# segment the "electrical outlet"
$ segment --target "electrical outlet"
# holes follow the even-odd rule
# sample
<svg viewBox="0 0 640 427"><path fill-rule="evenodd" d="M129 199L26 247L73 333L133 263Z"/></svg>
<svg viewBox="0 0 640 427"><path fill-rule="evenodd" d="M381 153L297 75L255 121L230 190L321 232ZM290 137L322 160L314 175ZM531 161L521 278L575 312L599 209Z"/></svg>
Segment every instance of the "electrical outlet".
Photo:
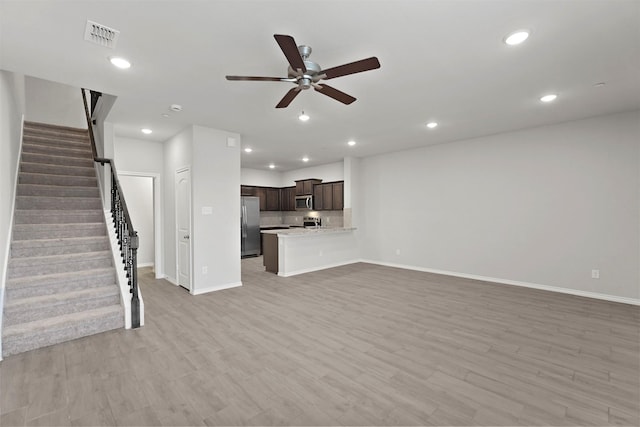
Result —
<svg viewBox="0 0 640 427"><path fill-rule="evenodd" d="M202 274L208 274L208 266L203 266L202 269Z"/></svg>
<svg viewBox="0 0 640 427"><path fill-rule="evenodd" d="M319 252L319 256L323 256L323 252L321 249Z"/></svg>
<svg viewBox="0 0 640 427"><path fill-rule="evenodd" d="M593 269L591 272L591 278L594 279L599 279L600 277L600 273L599 269Z"/></svg>
<svg viewBox="0 0 640 427"><path fill-rule="evenodd" d="M401 252L400 249L396 249L396 255L400 255Z"/></svg>

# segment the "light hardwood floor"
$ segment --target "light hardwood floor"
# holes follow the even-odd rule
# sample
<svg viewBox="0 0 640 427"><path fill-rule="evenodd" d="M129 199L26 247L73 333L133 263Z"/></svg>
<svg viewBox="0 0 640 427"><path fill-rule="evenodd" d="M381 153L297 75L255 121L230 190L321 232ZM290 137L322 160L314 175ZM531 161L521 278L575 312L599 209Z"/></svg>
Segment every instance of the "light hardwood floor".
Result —
<svg viewBox="0 0 640 427"><path fill-rule="evenodd" d="M140 271L146 310L146 327L132 331L118 330L10 357L0 363L0 425L504 425L638 425L640 392L640 308L560 294L365 264L356 264L284 279L263 271L261 258L243 260L243 287L194 297L163 280L154 280L148 269Z"/></svg>

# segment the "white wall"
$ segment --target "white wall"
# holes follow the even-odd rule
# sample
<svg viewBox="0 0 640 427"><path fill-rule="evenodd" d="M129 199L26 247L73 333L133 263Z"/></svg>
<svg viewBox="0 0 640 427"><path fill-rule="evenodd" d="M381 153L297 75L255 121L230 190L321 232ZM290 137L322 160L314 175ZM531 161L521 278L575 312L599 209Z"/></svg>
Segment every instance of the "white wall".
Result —
<svg viewBox="0 0 640 427"><path fill-rule="evenodd" d="M119 181L123 190L127 207L129 213L134 227L138 234L139 240L139 248L137 252L137 263L138 267L150 266L154 265L155 250L154 233L154 197L153 178L142 176L119 175Z"/></svg>
<svg viewBox="0 0 640 427"><path fill-rule="evenodd" d="M25 111L25 89L24 76L0 70L0 329L2 331L2 314L6 273L9 252L10 238L15 192L21 143L23 115ZM0 343L0 360L2 354L1 341Z"/></svg>
<svg viewBox="0 0 640 427"><path fill-rule="evenodd" d="M25 81L26 95L26 107L25 120L44 123L87 129L87 123L82 98L81 89L53 82L32 77L26 77Z"/></svg>
<svg viewBox="0 0 640 427"><path fill-rule="evenodd" d="M282 174L279 172L268 170L262 170L246 168L242 168L240 181L241 185L273 187L281 187L282 178Z"/></svg>
<svg viewBox="0 0 640 427"><path fill-rule="evenodd" d="M119 171L124 171L142 173L160 174L163 172L164 158L164 144L160 142L114 136L114 154L117 167Z"/></svg>
<svg viewBox="0 0 640 427"><path fill-rule="evenodd" d="M201 293L241 285L240 244L240 145L240 135L199 126L193 126L193 165L191 177L192 182L193 248L193 293ZM238 142L235 147L227 147L227 137L235 138ZM202 207L212 207L212 215L202 214ZM203 273L203 267L207 267L208 273Z"/></svg>
<svg viewBox="0 0 640 427"><path fill-rule="evenodd" d="M640 147L640 113L636 111L491 136L361 159L360 166L359 202L365 214L360 219L363 258L378 262L499 279L503 281L563 288L580 293L600 294L621 299L640 299ZM600 269L600 279L591 279L591 269Z"/></svg>
<svg viewBox="0 0 640 427"><path fill-rule="evenodd" d="M176 233L175 176L176 170L185 167L191 167L192 161L193 128L189 127L174 136L163 144L164 151L163 156L164 161L163 176L164 193L163 202L164 207L163 214L164 266L166 276L173 282L177 284L176 275Z"/></svg>
<svg viewBox="0 0 640 427"><path fill-rule="evenodd" d="M281 181L279 186L283 187L295 185L295 180L300 180L314 178L322 179L325 182L340 181L344 179L344 168L342 160L341 162L303 168L286 172L282 172Z"/></svg>

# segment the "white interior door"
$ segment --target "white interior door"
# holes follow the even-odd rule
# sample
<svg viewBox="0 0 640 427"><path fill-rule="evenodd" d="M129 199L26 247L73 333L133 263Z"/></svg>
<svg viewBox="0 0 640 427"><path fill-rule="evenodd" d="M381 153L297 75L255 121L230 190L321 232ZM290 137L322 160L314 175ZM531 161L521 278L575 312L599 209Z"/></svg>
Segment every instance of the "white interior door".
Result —
<svg viewBox="0 0 640 427"><path fill-rule="evenodd" d="M176 203L177 243L177 281L179 285L191 291L191 202L190 169L184 169L176 172Z"/></svg>

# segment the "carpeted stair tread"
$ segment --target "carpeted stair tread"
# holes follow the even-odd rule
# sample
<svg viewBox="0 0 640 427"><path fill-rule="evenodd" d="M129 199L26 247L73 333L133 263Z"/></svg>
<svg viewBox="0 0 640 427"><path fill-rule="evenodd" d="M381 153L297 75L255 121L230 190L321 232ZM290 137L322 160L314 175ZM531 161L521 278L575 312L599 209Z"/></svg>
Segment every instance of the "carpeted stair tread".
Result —
<svg viewBox="0 0 640 427"><path fill-rule="evenodd" d="M48 133L46 132L55 133L82 134L86 136L88 129L84 128L79 128L61 125L38 122L30 121L25 120L24 124L24 128L25 132L30 131L34 131Z"/></svg>
<svg viewBox="0 0 640 427"><path fill-rule="evenodd" d="M57 147L69 149L77 149L91 151L91 147L85 137L77 137L55 136L52 137L44 135L30 134L24 134L24 142L29 144L44 145L52 147Z"/></svg>
<svg viewBox="0 0 640 427"><path fill-rule="evenodd" d="M75 176L90 177L96 177L96 172L94 167L61 165L51 165L47 164L26 162L22 161L20 164L20 172L29 173L36 173L52 175L59 175L77 177Z"/></svg>
<svg viewBox="0 0 640 427"><path fill-rule="evenodd" d="M42 196L17 195L15 209L18 210L99 210L102 208L102 200L98 197Z"/></svg>
<svg viewBox="0 0 640 427"><path fill-rule="evenodd" d="M13 228L13 241L42 239L67 238L97 236L106 236L107 234L104 222L86 222L84 223L43 224L15 224Z"/></svg>
<svg viewBox="0 0 640 427"><path fill-rule="evenodd" d="M30 296L45 295L58 292L63 292L91 287L107 285L116 282L116 273L112 267L103 267L73 272L65 272L8 279L6 282L6 293L8 298L10 294L16 294L18 299Z"/></svg>
<svg viewBox="0 0 640 427"><path fill-rule="evenodd" d="M10 279L19 277L36 276L47 274L64 272L79 271L112 265L112 258L111 251L98 251L75 254L68 254L48 256L17 258L11 258L8 264L7 278Z"/></svg>
<svg viewBox="0 0 640 427"><path fill-rule="evenodd" d="M111 286L105 286L39 296L34 296L23 298L16 298L5 304L3 326L9 326L74 313L85 311L106 306L120 304L120 291L113 283Z"/></svg>
<svg viewBox="0 0 640 427"><path fill-rule="evenodd" d="M70 157L61 155L28 153L23 152L21 160L25 162L32 163L67 166L90 167L94 166L93 158L88 156L80 157Z"/></svg>
<svg viewBox="0 0 640 427"><path fill-rule="evenodd" d="M3 328L3 355L7 356L51 345L94 334L124 327L124 319L121 305L114 305L75 313L9 326Z"/></svg>
<svg viewBox="0 0 640 427"><path fill-rule="evenodd" d="M73 158L80 158L84 159L93 156L91 150L83 148L70 148L51 146L25 142L22 147L22 153L35 154L40 154L62 156Z"/></svg>
<svg viewBox="0 0 640 427"><path fill-rule="evenodd" d="M36 184L43 185L66 186L89 186L93 187L97 186L97 177L79 176L56 175L41 173L20 172L18 178L18 184Z"/></svg>
<svg viewBox="0 0 640 427"><path fill-rule="evenodd" d="M66 254L110 250L109 238L106 236L95 236L66 238L38 239L14 241L11 244L11 256L15 258L52 255L59 254Z"/></svg>
<svg viewBox="0 0 640 427"><path fill-rule="evenodd" d="M16 194L19 196L34 196L57 197L100 197L99 189L94 186L61 186L37 184L18 184Z"/></svg>
<svg viewBox="0 0 640 427"><path fill-rule="evenodd" d="M33 210L20 210L16 209L14 219L14 224L62 224L71 223L98 222L104 219L104 215L102 210L47 210L43 209Z"/></svg>

